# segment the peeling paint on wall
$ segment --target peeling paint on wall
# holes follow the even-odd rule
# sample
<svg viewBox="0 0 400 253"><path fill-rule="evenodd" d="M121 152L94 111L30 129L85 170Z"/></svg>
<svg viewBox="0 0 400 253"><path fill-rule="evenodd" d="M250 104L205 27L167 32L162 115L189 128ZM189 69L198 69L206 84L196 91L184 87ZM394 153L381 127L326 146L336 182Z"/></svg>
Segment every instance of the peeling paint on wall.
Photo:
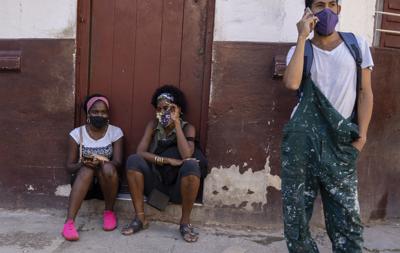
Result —
<svg viewBox="0 0 400 253"><path fill-rule="evenodd" d="M232 165L229 167L225 167L221 166L212 168L210 173L205 180L205 185L204 200L206 205L218 207L230 206L251 211L255 210L260 211L258 207L267 204L267 187L273 187L280 191L281 187L281 180L279 176L270 174L271 170L269 162L270 157L268 156L263 170L254 172L250 167L242 174L240 172L240 165ZM248 166L245 161L242 166Z"/></svg>
<svg viewBox="0 0 400 253"><path fill-rule="evenodd" d="M272 175L271 172L270 161L270 157L268 156L266 160L266 162L264 166L264 170L268 173L266 173L267 179L267 187L272 187L280 191L281 189L281 178L277 175Z"/></svg>
<svg viewBox="0 0 400 253"><path fill-rule="evenodd" d="M60 185L56 188L55 195L58 196L65 197L69 197L71 190L71 185L69 184L65 184L67 185Z"/></svg>
<svg viewBox="0 0 400 253"><path fill-rule="evenodd" d="M28 192L29 191L33 191L36 189L32 186L34 185L29 184L25 184L25 186Z"/></svg>

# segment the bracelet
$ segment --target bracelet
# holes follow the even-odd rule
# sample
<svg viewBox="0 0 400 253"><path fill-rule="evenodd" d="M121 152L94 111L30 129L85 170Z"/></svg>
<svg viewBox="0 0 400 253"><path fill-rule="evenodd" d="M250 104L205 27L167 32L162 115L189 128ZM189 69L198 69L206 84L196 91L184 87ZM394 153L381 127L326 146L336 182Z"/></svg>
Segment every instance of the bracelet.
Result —
<svg viewBox="0 0 400 253"><path fill-rule="evenodd" d="M154 159L156 165L164 165L164 158L163 157L155 156Z"/></svg>

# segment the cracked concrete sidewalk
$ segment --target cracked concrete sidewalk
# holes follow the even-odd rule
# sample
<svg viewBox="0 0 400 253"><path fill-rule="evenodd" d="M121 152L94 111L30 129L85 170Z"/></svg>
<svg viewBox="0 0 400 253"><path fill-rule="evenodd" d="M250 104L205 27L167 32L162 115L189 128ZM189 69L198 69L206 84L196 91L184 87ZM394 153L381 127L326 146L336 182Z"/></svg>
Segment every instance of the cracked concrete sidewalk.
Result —
<svg viewBox="0 0 400 253"><path fill-rule="evenodd" d="M94 252L99 253L106 252L163 253L182 253L186 252L199 253L282 253L287 252L282 231L268 231L240 230L221 227L202 227L198 228L201 237L197 243L191 244L185 243L180 237L176 224L157 222L152 222L149 229L132 236L121 236L120 229L128 220L120 220L118 229L111 232L104 232L101 228L101 214L78 217L77 222L80 233L80 242L67 242L61 237L60 233L64 219L64 212L52 210L10 210L0 209L0 252L8 253L19 252L27 253L32 252ZM400 221L376 223L365 227L365 252L384 253L395 252L400 253ZM331 253L329 240L322 229L314 228L313 233L322 253Z"/></svg>

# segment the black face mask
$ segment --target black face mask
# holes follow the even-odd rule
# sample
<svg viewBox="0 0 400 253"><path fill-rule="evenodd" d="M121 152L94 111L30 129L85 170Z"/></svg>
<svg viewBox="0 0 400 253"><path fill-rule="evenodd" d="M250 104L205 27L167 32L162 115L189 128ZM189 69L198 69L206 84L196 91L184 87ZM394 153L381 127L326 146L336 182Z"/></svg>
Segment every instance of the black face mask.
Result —
<svg viewBox="0 0 400 253"><path fill-rule="evenodd" d="M109 119L105 117L99 116L90 116L89 119L89 123L93 126L98 129L100 129L104 127L109 123Z"/></svg>

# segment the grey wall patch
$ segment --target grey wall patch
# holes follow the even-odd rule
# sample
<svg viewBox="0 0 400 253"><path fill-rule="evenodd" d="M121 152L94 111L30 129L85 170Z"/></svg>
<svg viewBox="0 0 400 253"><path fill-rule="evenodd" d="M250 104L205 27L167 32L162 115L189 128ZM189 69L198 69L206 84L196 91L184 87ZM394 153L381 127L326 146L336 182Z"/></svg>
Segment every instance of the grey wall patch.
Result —
<svg viewBox="0 0 400 253"><path fill-rule="evenodd" d="M71 185L69 184L65 184L67 185L59 185L56 189L55 194L56 196L69 197L71 190Z"/></svg>
<svg viewBox="0 0 400 253"><path fill-rule="evenodd" d="M35 187L34 189L33 185L29 184L25 184L26 190L30 192L31 191L35 191Z"/></svg>
<svg viewBox="0 0 400 253"><path fill-rule="evenodd" d="M229 167L225 167L221 166L212 168L210 173L205 180L204 195L204 201L206 205L222 207L223 206L235 206L250 211L255 210L250 203L257 203L262 205L267 204L267 189L270 185L280 191L281 187L281 180L279 176L270 174L271 170L269 163L269 156L268 156L263 170L253 172L250 167L245 173L241 174L239 165L232 165ZM242 204L246 201L246 205Z"/></svg>

